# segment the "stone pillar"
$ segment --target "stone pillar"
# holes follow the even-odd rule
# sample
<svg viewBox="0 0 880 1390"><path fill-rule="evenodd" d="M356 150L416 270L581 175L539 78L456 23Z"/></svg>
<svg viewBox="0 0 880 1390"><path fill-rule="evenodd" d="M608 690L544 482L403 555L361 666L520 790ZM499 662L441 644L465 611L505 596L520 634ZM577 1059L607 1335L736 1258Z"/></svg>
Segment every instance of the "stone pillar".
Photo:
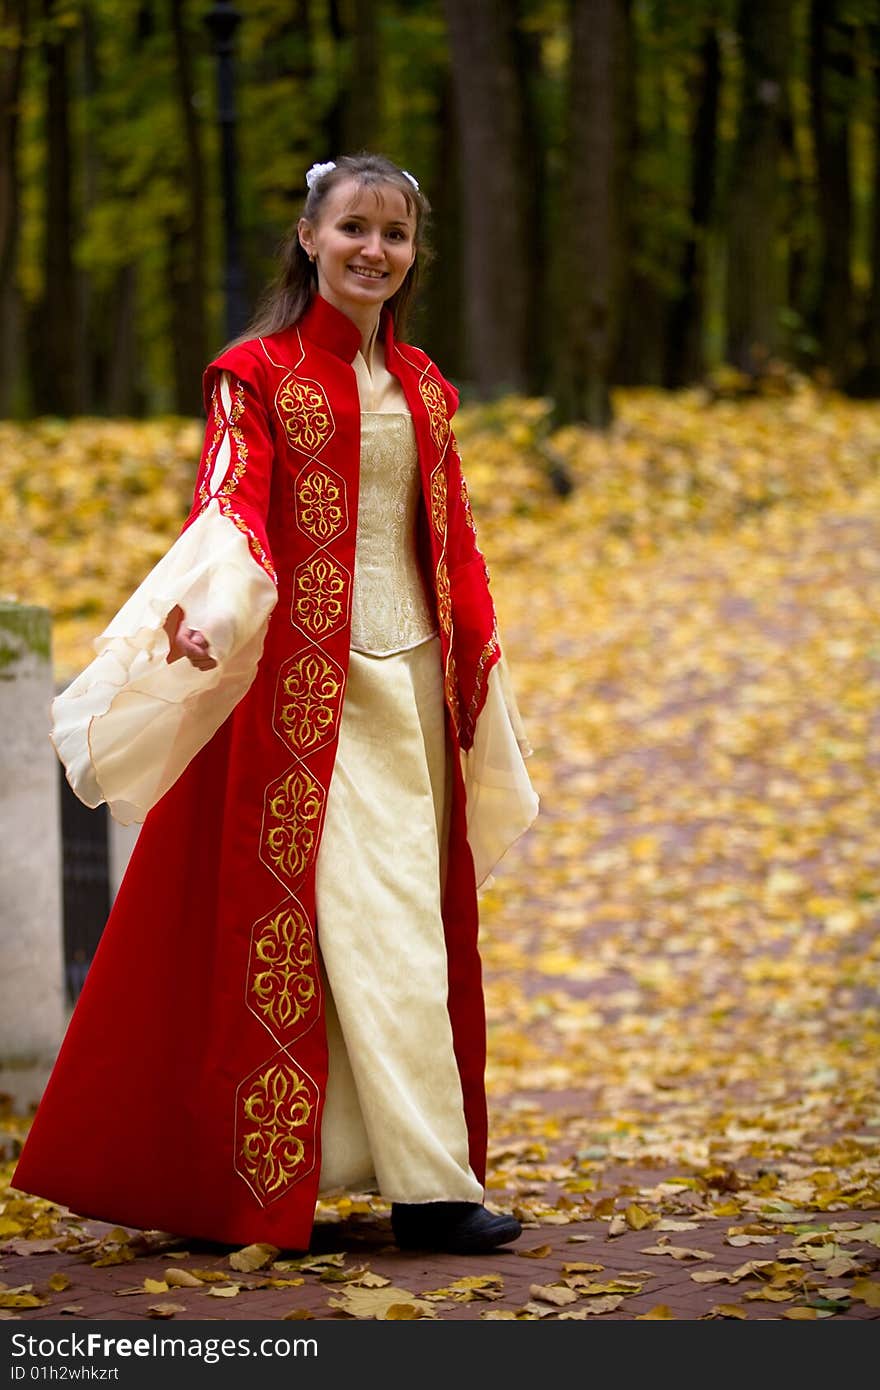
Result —
<svg viewBox="0 0 880 1390"><path fill-rule="evenodd" d="M49 740L50 707L54 692L51 658L51 618L47 609L0 601L0 892L0 1091L11 1096L14 1110L22 1114L40 1098L60 1044L67 1018L64 996L60 807L57 758Z"/></svg>

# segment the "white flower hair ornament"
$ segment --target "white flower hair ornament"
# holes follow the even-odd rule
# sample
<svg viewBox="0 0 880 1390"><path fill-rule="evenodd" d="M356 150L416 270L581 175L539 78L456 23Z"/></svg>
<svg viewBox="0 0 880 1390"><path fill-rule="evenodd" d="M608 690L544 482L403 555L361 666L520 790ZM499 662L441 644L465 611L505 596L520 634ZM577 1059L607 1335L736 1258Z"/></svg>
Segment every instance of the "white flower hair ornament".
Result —
<svg viewBox="0 0 880 1390"><path fill-rule="evenodd" d="M403 175L409 180L415 190L419 192L419 184L415 177L407 170L402 170Z"/></svg>
<svg viewBox="0 0 880 1390"><path fill-rule="evenodd" d="M336 168L335 162L331 161L323 163L315 163L310 167L305 176L307 187L311 190L317 182L327 174Z"/></svg>

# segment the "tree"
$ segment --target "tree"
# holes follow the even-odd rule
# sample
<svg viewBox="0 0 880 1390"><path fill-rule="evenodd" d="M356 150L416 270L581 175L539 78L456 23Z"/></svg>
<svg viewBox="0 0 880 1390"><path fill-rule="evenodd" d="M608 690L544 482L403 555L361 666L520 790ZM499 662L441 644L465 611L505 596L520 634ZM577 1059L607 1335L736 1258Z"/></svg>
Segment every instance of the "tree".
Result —
<svg viewBox="0 0 880 1390"><path fill-rule="evenodd" d="M610 384L617 326L616 312L619 266L615 251L620 215L619 196L622 74L627 30L624 0L572 0L568 100L568 141L562 200L564 236L560 251L557 302L561 328L555 378L555 416L558 423L582 421L596 428L606 428L612 417Z"/></svg>
<svg viewBox="0 0 880 1390"><path fill-rule="evenodd" d="M741 63L740 111L727 206L727 290L726 297L727 359L746 373L757 375L780 349L784 282L781 238L787 189L783 175L783 153L787 144L786 124L789 119L787 88L791 35L791 0L740 0L738 22Z"/></svg>
<svg viewBox="0 0 880 1390"><path fill-rule="evenodd" d="M21 194L19 153L20 121L19 115L25 43L29 13L29 0L3 0L1 14L3 31L9 38L0 52L0 413L7 414L18 399L24 383L21 368L21 302L16 280L21 222Z"/></svg>
<svg viewBox="0 0 880 1390"><path fill-rule="evenodd" d="M510 8L498 0L486 0L476 7L467 0L444 0L450 40L463 180L464 322L469 353L468 374L481 396L524 390L526 379L526 341L529 309L527 247L522 176L520 162L522 121L521 98L514 61ZM546 255L546 248L538 247L531 254Z"/></svg>

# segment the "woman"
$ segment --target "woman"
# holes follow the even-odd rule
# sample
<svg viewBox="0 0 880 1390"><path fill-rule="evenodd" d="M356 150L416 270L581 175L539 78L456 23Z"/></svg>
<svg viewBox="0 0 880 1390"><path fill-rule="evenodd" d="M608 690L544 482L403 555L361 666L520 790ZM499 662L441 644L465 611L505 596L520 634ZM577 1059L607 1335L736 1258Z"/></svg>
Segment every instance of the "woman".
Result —
<svg viewBox="0 0 880 1390"><path fill-rule="evenodd" d="M414 285L428 204L413 177L383 157L363 155L311 167L304 211L284 247L281 273L248 335L220 354L203 377L208 423L192 509L179 538L97 641L98 657L54 703L53 741L79 797L143 826L13 1179L16 1187L64 1203L79 1214L228 1243L266 1241L284 1249L308 1249L318 1195L376 1188L391 1204L392 1231L399 1247L481 1252L516 1239L520 1223L483 1206L486 1144L485 1029L477 938L477 887L538 811L522 758L527 749L502 659L492 604L450 423L457 393L423 352L398 340Z"/></svg>

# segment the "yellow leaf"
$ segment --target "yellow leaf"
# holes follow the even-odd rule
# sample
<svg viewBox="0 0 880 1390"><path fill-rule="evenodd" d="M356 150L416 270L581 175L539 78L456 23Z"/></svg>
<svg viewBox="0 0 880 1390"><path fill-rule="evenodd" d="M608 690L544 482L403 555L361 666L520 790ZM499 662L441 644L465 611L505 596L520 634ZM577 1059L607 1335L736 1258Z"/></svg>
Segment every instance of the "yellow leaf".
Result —
<svg viewBox="0 0 880 1390"><path fill-rule="evenodd" d="M783 1310L780 1317L793 1320L815 1320L819 1317L816 1309L803 1306L795 1306L788 1309Z"/></svg>
<svg viewBox="0 0 880 1390"><path fill-rule="evenodd" d="M872 1281L866 1278L854 1280L851 1291L853 1297L863 1302L869 1307L880 1308L880 1282Z"/></svg>
<svg viewBox="0 0 880 1390"><path fill-rule="evenodd" d="M636 1316L635 1320L675 1320L676 1316L666 1304L660 1304L655 1306L647 1312Z"/></svg>
<svg viewBox="0 0 880 1390"><path fill-rule="evenodd" d="M624 1214L627 1226L634 1230L640 1230L655 1224L658 1219L657 1214L648 1211L636 1204L630 1204L625 1210Z"/></svg>
<svg viewBox="0 0 880 1390"><path fill-rule="evenodd" d="M590 1299L583 1305L575 1310L568 1310L559 1314L558 1320L583 1320L589 1317L613 1311L623 1302L623 1296L608 1296Z"/></svg>
<svg viewBox="0 0 880 1390"><path fill-rule="evenodd" d="M545 1302L561 1306L577 1301L580 1296L576 1290L560 1285L545 1285L533 1284L530 1288L530 1297Z"/></svg>
<svg viewBox="0 0 880 1390"><path fill-rule="evenodd" d="M147 1309L147 1316L158 1319L169 1319L174 1317L178 1313L187 1311L185 1305L172 1302L162 1302L153 1305L149 1305Z"/></svg>
<svg viewBox="0 0 880 1390"><path fill-rule="evenodd" d="M538 1259L542 1259L546 1258L552 1254L552 1246L545 1244L536 1247L521 1249L517 1249L513 1252L521 1258Z"/></svg>
<svg viewBox="0 0 880 1390"><path fill-rule="evenodd" d="M170 1287L203 1287L203 1280L196 1276L193 1272L177 1268L168 1268L164 1276L166 1284Z"/></svg>
<svg viewBox="0 0 880 1390"><path fill-rule="evenodd" d="M722 1304L715 1304L705 1317L710 1318L730 1319L747 1320L748 1315L745 1310L738 1305Z"/></svg>
<svg viewBox="0 0 880 1390"><path fill-rule="evenodd" d="M208 1296L212 1296L224 1298L229 1298L237 1296L240 1291L240 1286L235 1284L221 1286L215 1285L209 1289Z"/></svg>
<svg viewBox="0 0 880 1390"><path fill-rule="evenodd" d="M310 1310L303 1308L296 1308L281 1316L281 1320L304 1320L313 1319L314 1315Z"/></svg>
<svg viewBox="0 0 880 1390"><path fill-rule="evenodd" d="M169 1284L164 1280L159 1280L146 1277L143 1282L143 1291L149 1293L163 1293L169 1291Z"/></svg>
<svg viewBox="0 0 880 1390"><path fill-rule="evenodd" d="M70 1287L72 1282L68 1276L61 1272L56 1272L51 1275L48 1280L48 1286L52 1291L59 1292L64 1290Z"/></svg>
<svg viewBox="0 0 880 1390"><path fill-rule="evenodd" d="M389 1309L398 1305L414 1306L424 1317L435 1317L435 1311L430 1301L418 1297L407 1290L391 1285L380 1289L372 1288L363 1288L356 1285L348 1285L343 1293L329 1299L329 1306L337 1308L356 1318L386 1320Z"/></svg>
<svg viewBox="0 0 880 1390"><path fill-rule="evenodd" d="M230 1255L228 1261L230 1267L240 1272L250 1272L263 1268L273 1262L280 1252L280 1248L264 1243L257 1243L246 1246Z"/></svg>

